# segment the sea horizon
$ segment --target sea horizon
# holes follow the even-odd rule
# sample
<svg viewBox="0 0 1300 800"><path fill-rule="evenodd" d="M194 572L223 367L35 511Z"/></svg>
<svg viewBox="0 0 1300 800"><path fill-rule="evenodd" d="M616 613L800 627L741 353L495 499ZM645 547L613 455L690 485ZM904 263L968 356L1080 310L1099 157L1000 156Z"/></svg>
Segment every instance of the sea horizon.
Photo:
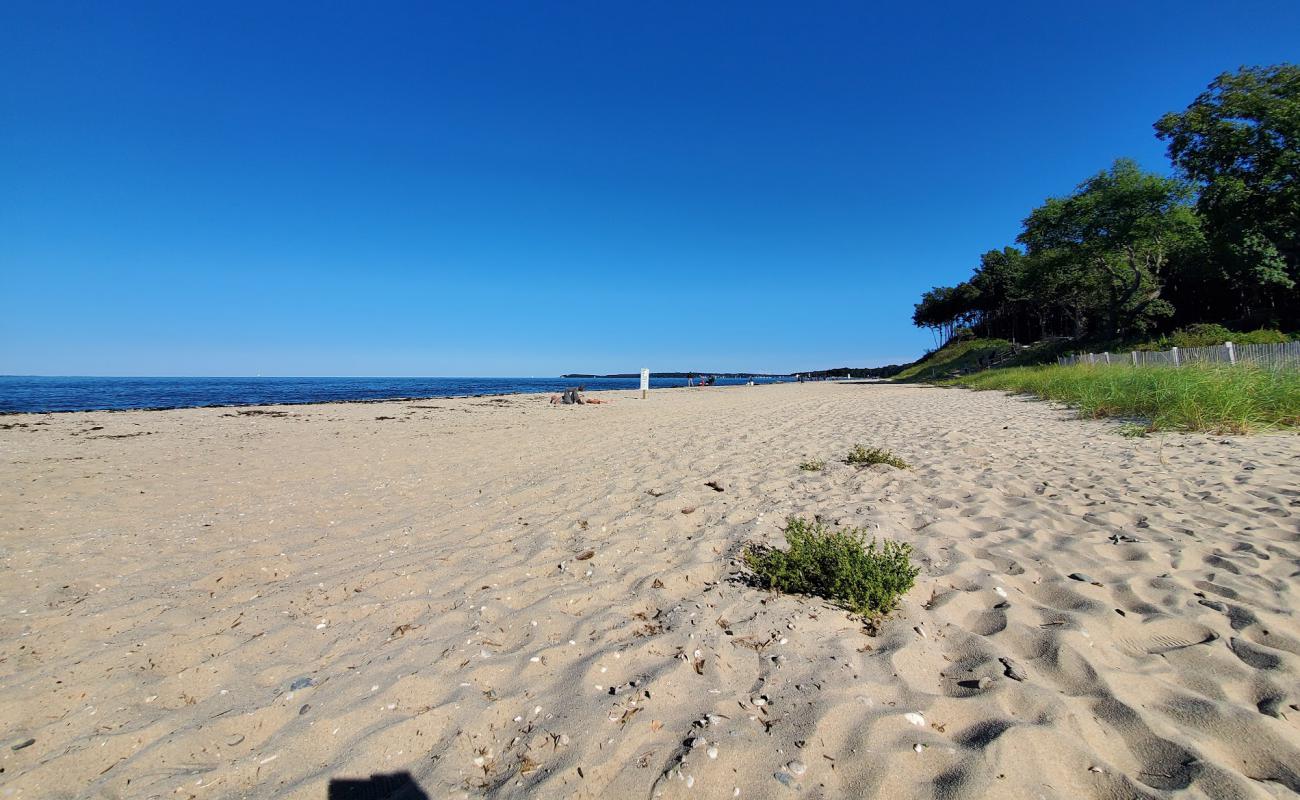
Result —
<svg viewBox="0 0 1300 800"><path fill-rule="evenodd" d="M0 375L0 414L173 409L265 405L294 405L329 402L371 402L518 394L556 393L575 386L598 391L640 388L639 377L487 376L74 376ZM741 385L748 382L773 383L789 380L786 376L759 375L752 378L718 377L716 386ZM650 374L651 389L686 387L687 378Z"/></svg>

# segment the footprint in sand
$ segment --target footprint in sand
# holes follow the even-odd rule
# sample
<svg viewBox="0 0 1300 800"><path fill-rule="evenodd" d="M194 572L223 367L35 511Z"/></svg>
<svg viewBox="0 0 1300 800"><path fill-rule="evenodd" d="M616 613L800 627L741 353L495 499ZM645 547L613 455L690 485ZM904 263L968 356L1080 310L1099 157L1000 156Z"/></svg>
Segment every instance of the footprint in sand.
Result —
<svg viewBox="0 0 1300 800"><path fill-rule="evenodd" d="M1151 655L1158 655L1193 646L1210 643L1218 639L1218 634L1208 627L1192 621L1168 617L1163 617L1150 620L1140 625L1133 634L1116 638L1116 645L1120 651L1134 658L1139 658Z"/></svg>

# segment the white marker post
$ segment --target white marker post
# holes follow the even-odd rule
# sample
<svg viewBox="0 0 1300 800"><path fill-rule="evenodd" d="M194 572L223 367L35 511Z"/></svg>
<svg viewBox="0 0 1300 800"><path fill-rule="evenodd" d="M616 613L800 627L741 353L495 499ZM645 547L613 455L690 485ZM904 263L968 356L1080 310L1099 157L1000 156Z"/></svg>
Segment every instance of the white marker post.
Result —
<svg viewBox="0 0 1300 800"><path fill-rule="evenodd" d="M649 386L650 370L644 367L641 371L641 379L640 383L641 391L641 396L644 401L647 397Z"/></svg>

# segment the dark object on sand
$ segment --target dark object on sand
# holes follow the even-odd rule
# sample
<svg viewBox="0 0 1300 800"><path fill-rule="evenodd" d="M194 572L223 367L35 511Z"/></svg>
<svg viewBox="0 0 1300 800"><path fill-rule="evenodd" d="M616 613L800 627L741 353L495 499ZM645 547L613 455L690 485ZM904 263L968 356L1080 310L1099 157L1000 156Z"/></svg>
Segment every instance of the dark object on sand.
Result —
<svg viewBox="0 0 1300 800"><path fill-rule="evenodd" d="M355 779L339 778L331 779L328 788L328 800L428 800L429 795L424 792L408 771L388 774L372 774L369 779Z"/></svg>
<svg viewBox="0 0 1300 800"><path fill-rule="evenodd" d="M581 393L586 388L580 385L579 387L566 389L562 395L552 395L549 401L553 404L563 404L567 405L574 404L602 404L610 402L609 400L603 400L592 398L584 398Z"/></svg>
<svg viewBox="0 0 1300 800"><path fill-rule="evenodd" d="M1023 681L1027 678L1016 662L1009 658L998 658L1004 667L1004 675L1016 681Z"/></svg>

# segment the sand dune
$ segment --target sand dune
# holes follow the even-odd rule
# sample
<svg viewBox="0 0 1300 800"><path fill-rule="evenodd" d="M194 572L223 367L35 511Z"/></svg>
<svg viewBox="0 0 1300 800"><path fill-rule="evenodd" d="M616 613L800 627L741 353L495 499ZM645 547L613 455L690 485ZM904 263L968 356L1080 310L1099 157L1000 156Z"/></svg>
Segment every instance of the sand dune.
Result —
<svg viewBox="0 0 1300 800"><path fill-rule="evenodd" d="M538 396L294 407L0 417L0 721L0 796L22 798L327 797L331 780L407 772L427 797L1214 797L1285 797L1300 792L1300 436L1122 438L1113 423L1074 420L1059 408L995 394L915 387L824 384L657 391L645 402L626 391L600 407L554 407ZM902 606L874 637L845 612L817 599L769 595L739 581L738 554L747 542L777 543L789 514L866 527L913 545L923 572ZM891 448L915 468L853 468L840 460L854 442ZM800 472L804 458L826 458L825 472Z"/></svg>

